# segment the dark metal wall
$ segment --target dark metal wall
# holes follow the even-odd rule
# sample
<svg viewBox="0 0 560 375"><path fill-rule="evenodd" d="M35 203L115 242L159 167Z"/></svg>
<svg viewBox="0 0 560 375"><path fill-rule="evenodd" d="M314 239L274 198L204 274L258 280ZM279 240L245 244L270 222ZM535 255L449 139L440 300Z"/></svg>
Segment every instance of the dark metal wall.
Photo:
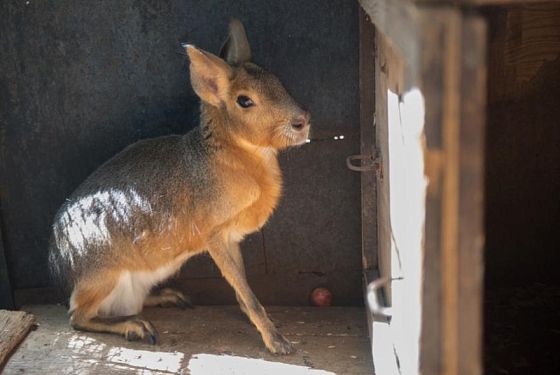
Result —
<svg viewBox="0 0 560 375"><path fill-rule="evenodd" d="M361 290L359 177L344 168L345 155L359 152L358 93L358 25L357 2L340 0L234 1L131 1L106 2L61 0L54 2L2 1L0 7L0 196L4 244L12 286L17 290L50 286L46 264L46 244L53 215L68 194L101 163L129 144L139 139L172 133L185 133L197 123L198 101L189 85L186 57L181 54L180 42L187 41L216 53L226 35L228 17L237 16L246 24L255 62L276 73L296 99L313 113L314 138L324 139L283 155L282 164L286 178L285 195L277 212L264 231L248 239L245 249L250 277L258 280L257 293L268 303L305 303L310 287L321 284L331 285L335 293L335 302L346 304L360 303ZM230 301L231 296L211 292L221 288L218 274L210 262L202 257L187 266L181 278L202 302ZM343 141L332 140L338 134L346 135Z"/></svg>

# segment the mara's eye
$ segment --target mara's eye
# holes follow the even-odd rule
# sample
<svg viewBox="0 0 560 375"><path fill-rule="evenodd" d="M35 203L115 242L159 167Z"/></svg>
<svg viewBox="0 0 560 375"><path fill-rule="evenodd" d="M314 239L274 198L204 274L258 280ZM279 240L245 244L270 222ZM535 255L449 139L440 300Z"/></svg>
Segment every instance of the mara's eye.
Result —
<svg viewBox="0 0 560 375"><path fill-rule="evenodd" d="M248 97L243 95L239 95L241 96L238 96L237 101L238 105L242 107L243 108L248 108L255 105L255 103Z"/></svg>

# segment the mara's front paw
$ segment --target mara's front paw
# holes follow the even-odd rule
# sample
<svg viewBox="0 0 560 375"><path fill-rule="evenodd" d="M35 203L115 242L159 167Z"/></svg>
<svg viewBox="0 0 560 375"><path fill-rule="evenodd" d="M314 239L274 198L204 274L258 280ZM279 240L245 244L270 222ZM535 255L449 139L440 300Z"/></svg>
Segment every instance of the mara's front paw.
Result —
<svg viewBox="0 0 560 375"><path fill-rule="evenodd" d="M289 354L295 351L293 344L284 337L284 336L277 332L276 332L271 335L269 340L265 341L265 344L270 352L274 354L280 354L284 355Z"/></svg>

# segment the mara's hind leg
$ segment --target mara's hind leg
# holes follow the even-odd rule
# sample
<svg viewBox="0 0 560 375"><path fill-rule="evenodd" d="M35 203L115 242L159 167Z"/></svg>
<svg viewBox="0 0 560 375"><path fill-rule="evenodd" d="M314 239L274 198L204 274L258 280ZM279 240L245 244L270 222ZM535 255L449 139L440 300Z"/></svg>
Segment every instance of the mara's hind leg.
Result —
<svg viewBox="0 0 560 375"><path fill-rule="evenodd" d="M178 307L183 309L188 308L192 308L193 306L190 298L186 296L180 291L169 288L163 288L165 289L158 290L147 296L144 302L144 306L148 307L152 306L169 307Z"/></svg>
<svg viewBox="0 0 560 375"><path fill-rule="evenodd" d="M130 310L122 316L109 315L112 311L111 305L116 298L127 298L121 293L126 292L123 281L117 277L110 277L105 276L85 281L80 281L73 291L70 303L70 325L77 330L118 334L124 336L128 341L145 339L152 344L157 344L159 340L158 332L149 321L137 319L134 315L140 312L141 306L137 307L133 297L131 299ZM117 306L123 313L122 306ZM104 316L99 315L105 310Z"/></svg>
<svg viewBox="0 0 560 375"><path fill-rule="evenodd" d="M84 315L74 312L71 317L71 324L74 329L93 332L97 332L112 333L124 336L129 341L141 340L146 339L149 343L154 345L159 342L159 334L153 325L147 320L136 319L132 317L110 318L101 318L97 317L93 318L86 318Z"/></svg>

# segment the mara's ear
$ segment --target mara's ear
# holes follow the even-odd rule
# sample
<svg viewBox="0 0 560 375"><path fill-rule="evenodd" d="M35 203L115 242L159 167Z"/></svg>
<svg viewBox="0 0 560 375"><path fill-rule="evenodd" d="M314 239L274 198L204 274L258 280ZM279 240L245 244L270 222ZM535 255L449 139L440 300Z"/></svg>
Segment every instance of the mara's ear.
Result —
<svg viewBox="0 0 560 375"><path fill-rule="evenodd" d="M251 51L245 30L243 24L237 19L233 18L230 22L229 27L229 35L224 44L220 52L220 57L226 60L230 65L240 65L251 60Z"/></svg>
<svg viewBox="0 0 560 375"><path fill-rule="evenodd" d="M223 104L227 97L229 91L231 78L233 73L231 67L224 61L218 57L208 52L199 49L191 45L186 44L185 47L190 60L190 75L192 87L198 96L204 101L214 106L219 107Z"/></svg>

